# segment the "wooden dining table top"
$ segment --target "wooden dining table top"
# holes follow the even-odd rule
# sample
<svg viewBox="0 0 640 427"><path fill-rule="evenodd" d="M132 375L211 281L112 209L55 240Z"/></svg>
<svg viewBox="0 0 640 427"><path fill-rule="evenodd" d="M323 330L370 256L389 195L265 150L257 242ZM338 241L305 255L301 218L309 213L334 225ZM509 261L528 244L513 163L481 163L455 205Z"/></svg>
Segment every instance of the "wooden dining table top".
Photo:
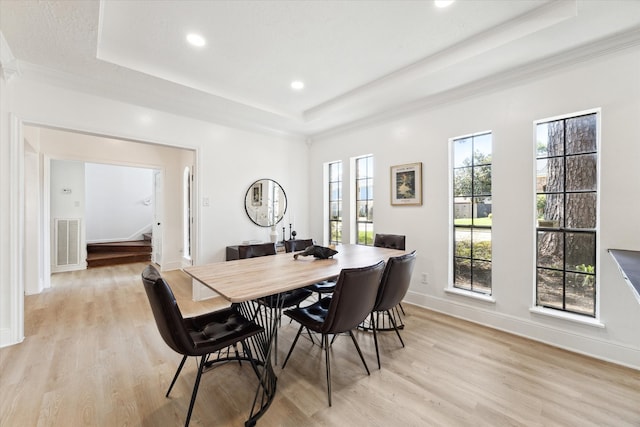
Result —
<svg viewBox="0 0 640 427"><path fill-rule="evenodd" d="M275 255L229 261L218 262L183 268L187 274L233 303L239 303L299 288L333 278L339 275L342 269L364 267L375 264L382 260L408 253L402 250L360 245L342 244L335 247L338 253L329 259L318 259L310 256L294 258L294 253L282 253Z"/></svg>

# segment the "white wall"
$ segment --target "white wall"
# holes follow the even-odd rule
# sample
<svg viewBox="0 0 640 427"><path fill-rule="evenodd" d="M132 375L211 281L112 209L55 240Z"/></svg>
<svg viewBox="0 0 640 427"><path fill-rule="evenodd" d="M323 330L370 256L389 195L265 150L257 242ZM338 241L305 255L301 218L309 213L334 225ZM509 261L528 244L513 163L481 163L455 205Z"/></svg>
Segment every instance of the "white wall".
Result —
<svg viewBox="0 0 640 427"><path fill-rule="evenodd" d="M11 270L12 259L10 255L12 242L10 238L12 208L10 195L12 191L10 166L11 152L9 143L10 135L9 114L10 90L3 74L0 72L0 204L1 208L0 219L0 344L20 339L21 336L16 337L14 332L18 328L12 328L12 320L15 309L12 305L14 298L12 298L12 287L16 286Z"/></svg>
<svg viewBox="0 0 640 427"><path fill-rule="evenodd" d="M597 357L640 368L640 307L607 252L607 248L640 249L640 224L631 213L640 212L640 166L640 49L636 47L488 93L427 109L314 142L310 154L310 193L319 194L323 188L321 169L326 161L343 160L345 185L344 216L349 217L349 197L347 190L350 157L370 153L375 156L375 231L383 233L406 234L408 249L417 249L418 259L408 299L413 303ZM600 319L605 328L567 321L532 313L534 286L534 176L533 121L598 107L602 109L600 239L599 243ZM493 132L493 304L444 292L450 281L449 155L448 138L489 130ZM423 161L424 204L420 207L392 207L389 202L390 166ZM318 236L323 230L322 199L310 198L311 233ZM428 273L429 284L420 283L421 272Z"/></svg>
<svg viewBox="0 0 640 427"><path fill-rule="evenodd" d="M90 163L86 163L85 168L86 196L85 220L86 224L86 243L106 242L142 239L142 233L150 232L153 219L153 207L152 203L153 187L153 170L149 169Z"/></svg>
<svg viewBox="0 0 640 427"><path fill-rule="evenodd" d="M196 186L194 190L197 244L194 250L194 263L201 263L224 260L225 246L251 239L268 241L270 229L256 226L247 218L244 209L244 195L250 184L258 178L272 178L279 182L286 191L291 208L295 211L297 230L300 236L308 235L308 147L302 140L264 135L191 119L65 89L15 76L10 83L10 90L2 90L1 132L2 150L2 197L13 189L23 188L17 182L11 182L6 153L10 153L10 136L7 124L12 113L27 124L68 129L84 133L65 133L64 138L43 135L61 131L41 128L40 152L51 158L158 168L164 170L164 187L163 268L179 268L182 264L182 175L184 166L194 164L188 160L195 153ZM3 269L0 290L0 303L12 308L22 296L12 294L22 286L22 279L10 280L19 275ZM0 318L1 346L21 341L19 316L7 315L3 309ZM3 233L15 226L11 208L3 200L0 216ZM165 153L166 145L191 150L190 156L183 150L173 155ZM11 257L3 251L1 262L11 264ZM115 138L87 139L88 135L107 135ZM201 206L204 197L211 201L208 207ZM132 145L131 141L150 143ZM87 145L89 140L98 145Z"/></svg>
<svg viewBox="0 0 640 427"><path fill-rule="evenodd" d="M50 234L53 238L48 242L43 242L44 246L49 243L51 256L49 260L52 271L58 272L73 269L85 269L86 263L85 226L85 163L77 161L53 160L50 165L50 218L48 218ZM80 219L80 232L79 241L80 245L79 262L61 269L56 267L56 261L55 257L56 251L55 224L58 219ZM25 259L25 271L35 268L35 260ZM25 218L38 217L38 212L25 209Z"/></svg>

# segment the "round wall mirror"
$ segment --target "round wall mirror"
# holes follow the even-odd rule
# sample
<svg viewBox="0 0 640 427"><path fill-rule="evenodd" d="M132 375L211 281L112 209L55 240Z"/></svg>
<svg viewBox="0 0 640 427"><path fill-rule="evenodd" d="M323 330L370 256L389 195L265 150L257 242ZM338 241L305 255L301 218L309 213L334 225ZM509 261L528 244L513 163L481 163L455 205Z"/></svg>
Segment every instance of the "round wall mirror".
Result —
<svg viewBox="0 0 640 427"><path fill-rule="evenodd" d="M287 197L282 187L276 181L269 179L261 179L254 182L247 191L245 198L245 209L248 216L256 225L263 227L270 227L275 225L283 219L287 208Z"/></svg>

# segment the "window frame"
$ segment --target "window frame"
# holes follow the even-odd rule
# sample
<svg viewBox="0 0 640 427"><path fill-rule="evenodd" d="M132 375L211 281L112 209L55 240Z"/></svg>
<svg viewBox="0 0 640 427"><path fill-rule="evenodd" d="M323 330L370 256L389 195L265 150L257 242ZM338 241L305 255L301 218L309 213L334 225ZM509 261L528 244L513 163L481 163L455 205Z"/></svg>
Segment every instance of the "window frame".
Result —
<svg viewBox="0 0 640 427"><path fill-rule="evenodd" d="M339 160L327 163L327 193L328 203L327 205L328 213L327 217L328 221L328 244L330 245L341 244L343 239L343 197L344 191L343 170L343 162ZM332 204L337 204L340 214L339 219L332 219ZM339 170L337 173L339 179L332 181L332 166L339 165ZM336 184L339 185L338 195L337 199L332 199L332 184ZM339 238L334 239L333 229L334 225L339 232Z"/></svg>
<svg viewBox="0 0 640 427"><path fill-rule="evenodd" d="M601 108L595 108L537 120L533 122L533 151L534 179L533 188L534 206L533 213L534 227L533 250L534 255L533 266L533 291L531 311L569 320L601 326L600 321L600 264L601 260L600 251L600 226L601 178ZM567 155L566 148L566 120L595 115L595 151L575 153ZM578 273L593 277L594 282L593 297L593 314L567 309L566 302L567 273ZM566 236L571 233L576 234L588 234L593 236L594 246L592 254L594 261L594 273L582 272L567 268ZM566 159L582 155L595 154L595 190L567 190L566 173ZM590 194L595 194L595 224L594 228L574 227L566 227L567 215L566 216L567 194ZM538 293L539 287L538 269L561 272L563 277L562 308L539 303ZM563 151L561 156L538 156L538 125L551 122L563 121ZM539 265L539 244L540 232L562 232L563 242L562 269ZM538 174L538 160L550 158L563 158L563 192L539 191ZM561 194L563 198L562 224L551 226L540 225L538 215L538 196L543 194Z"/></svg>
<svg viewBox="0 0 640 427"><path fill-rule="evenodd" d="M354 226L353 237L353 241L357 244L369 246L373 246L375 236L373 214L374 192L375 168L373 153L353 158L353 170L354 172L352 182L354 186L353 191L354 195L353 200L353 215L352 215ZM367 198L361 198L358 190L360 181L371 181L366 185L367 191ZM367 216L367 220L360 220L358 207L361 202L366 202ZM360 176L360 163L365 160L367 165L364 178ZM365 238L363 242L360 239L359 229L361 224L364 224L365 232ZM370 242L367 237L370 233Z"/></svg>
<svg viewBox="0 0 640 427"><path fill-rule="evenodd" d="M490 225L475 224L474 204L473 199L478 197L491 199L491 205L493 205L493 134L492 130L488 130L467 135L460 136L449 139L450 151L450 165L449 169L450 177L450 213L449 217L451 221L450 232L450 279L447 291L470 296L489 301L493 301L493 288L492 284L493 268L493 249L491 244L491 254L489 259L481 258L475 258L473 254L473 238L474 232L488 232L492 242L492 219ZM474 289L473 272L473 261L490 263L489 291ZM491 158L490 162L475 164L474 149L474 140L490 135ZM471 165L457 167L455 155L456 141L471 139ZM476 193L474 184L476 173L474 173L476 168L485 168L489 166L491 173L491 190L487 193ZM467 224L456 224L456 200L460 197L466 197L471 199L471 222ZM468 196L456 196L456 170L470 169L471 184ZM456 284L456 259L468 259L470 267L470 284L464 287ZM456 232L460 229L466 229L470 234L469 258L456 255Z"/></svg>

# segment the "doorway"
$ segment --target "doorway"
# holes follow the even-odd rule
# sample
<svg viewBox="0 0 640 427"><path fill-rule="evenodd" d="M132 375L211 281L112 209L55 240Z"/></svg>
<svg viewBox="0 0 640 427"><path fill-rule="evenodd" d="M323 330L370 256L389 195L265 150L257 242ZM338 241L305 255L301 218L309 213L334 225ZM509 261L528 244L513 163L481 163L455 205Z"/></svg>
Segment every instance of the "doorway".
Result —
<svg viewBox="0 0 640 427"><path fill-rule="evenodd" d="M49 234L52 228L53 217L49 212L50 183L49 178L51 160L69 160L81 162L127 166L151 169L155 170L151 192L148 196L138 201L142 204L152 202L157 209L153 214L154 256L153 261L162 264L162 270L168 270L182 267L182 213L183 197L181 185L170 185L165 189L166 182L181 182L184 164L194 164L196 154L194 150L175 148L142 142L130 141L35 125L24 125L25 147L28 138L32 140L31 146L38 147L37 153L40 163L39 169L43 171L42 176L38 177L43 193L37 206L25 205L25 218L38 218L42 231L34 237L25 234L24 238L37 245L43 253L41 259L24 259L24 271L39 271L39 278L33 280L34 284L25 283L25 291L30 288L32 293L37 293L51 286L49 269L44 266L51 266L52 255ZM163 221L163 214L169 205L170 214L168 222ZM169 256L175 258L167 260L166 241L179 243L170 244ZM193 209L188 209L189 215L194 214ZM28 169L24 173L32 173ZM171 209L178 210L177 214Z"/></svg>

